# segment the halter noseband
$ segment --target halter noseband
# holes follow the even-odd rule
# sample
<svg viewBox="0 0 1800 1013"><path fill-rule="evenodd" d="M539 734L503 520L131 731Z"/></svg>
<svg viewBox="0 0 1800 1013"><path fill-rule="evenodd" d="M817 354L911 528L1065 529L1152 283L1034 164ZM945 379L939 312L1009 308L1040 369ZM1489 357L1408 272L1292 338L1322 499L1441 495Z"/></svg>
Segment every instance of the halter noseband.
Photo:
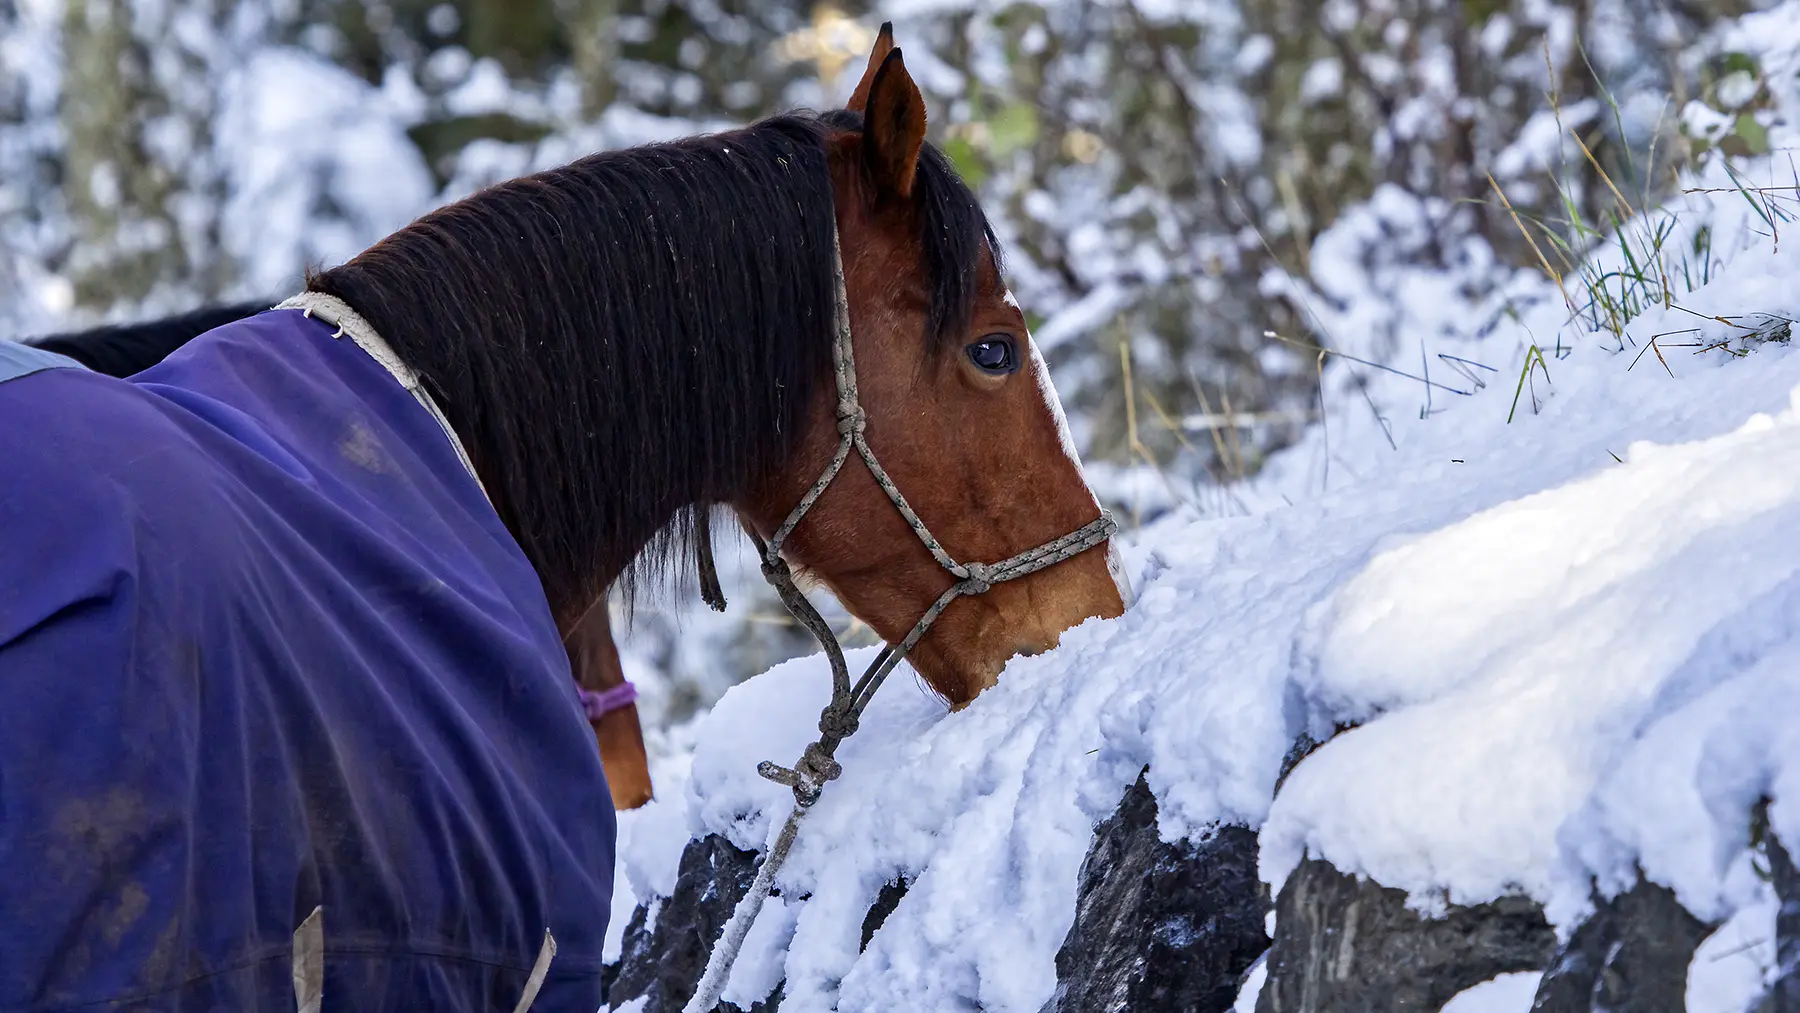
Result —
<svg viewBox="0 0 1800 1013"><path fill-rule="evenodd" d="M838 236L834 226L835 335L832 350L837 399L836 414L839 442L832 460L766 543L752 533L761 554L762 571L790 613L813 633L828 656L833 672L833 697L819 718L820 739L809 745L799 763L790 769L766 761L758 766L760 775L791 787L802 810L815 802L823 785L842 771L833 758L837 745L856 730L860 717L880 685L957 597L981 595L997 584L1021 578L1069 559L1104 542L1117 528L1106 510L1093 521L1065 535L995 563L962 563L953 558L932 534L879 463L865 436L866 414L859 401L844 271ZM887 644L853 686L841 646L825 621L796 586L791 569L780 553L786 540L842 470L853 448L908 526L942 568L958 579L930 605L899 644Z"/></svg>

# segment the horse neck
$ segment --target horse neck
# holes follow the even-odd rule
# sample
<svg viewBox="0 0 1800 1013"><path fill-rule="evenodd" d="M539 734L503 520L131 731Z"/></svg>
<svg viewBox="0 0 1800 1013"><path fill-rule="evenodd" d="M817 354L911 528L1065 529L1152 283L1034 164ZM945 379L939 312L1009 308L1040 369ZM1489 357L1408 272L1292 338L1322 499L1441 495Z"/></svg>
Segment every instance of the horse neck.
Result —
<svg viewBox="0 0 1800 1013"><path fill-rule="evenodd" d="M586 607L616 577L634 577L688 551L696 508L733 500L787 463L829 362L834 217L823 149L808 131L756 128L684 143L599 156L499 186L425 217L349 263L309 279L309 287L340 297L371 322L434 389L506 523L537 570L558 616Z"/></svg>

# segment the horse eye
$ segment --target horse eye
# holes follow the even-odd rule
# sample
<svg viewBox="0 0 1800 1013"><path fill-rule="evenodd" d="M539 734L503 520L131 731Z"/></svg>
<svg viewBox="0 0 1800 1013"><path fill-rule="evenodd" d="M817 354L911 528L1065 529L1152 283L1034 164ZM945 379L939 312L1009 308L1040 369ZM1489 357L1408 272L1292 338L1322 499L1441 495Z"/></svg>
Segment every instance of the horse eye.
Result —
<svg viewBox="0 0 1800 1013"><path fill-rule="evenodd" d="M1009 374L1018 370L1019 364L1012 339L1004 335L991 335L968 346L967 353L972 363L985 372L997 375Z"/></svg>

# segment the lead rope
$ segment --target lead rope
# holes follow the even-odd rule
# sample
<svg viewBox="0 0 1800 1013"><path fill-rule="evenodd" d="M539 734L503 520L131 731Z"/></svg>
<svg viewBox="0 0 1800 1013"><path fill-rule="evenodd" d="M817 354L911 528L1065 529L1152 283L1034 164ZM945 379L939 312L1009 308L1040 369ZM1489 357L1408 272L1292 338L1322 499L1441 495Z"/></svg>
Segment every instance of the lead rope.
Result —
<svg viewBox="0 0 1800 1013"><path fill-rule="evenodd" d="M790 614L817 638L833 670L833 694L819 718L819 738L807 746L792 769L765 760L757 766L760 776L791 788L796 802L748 891L736 906L709 956L706 969L683 1013L713 1013L745 938L770 893L796 839L802 819L818 799L825 785L843 772L835 757L837 747L857 730L862 715L880 686L956 597L983 594L994 585L1036 573L1104 543L1117 528L1108 512L1071 533L993 564L959 563L939 544L877 460L865 437L866 415L859 401L841 251L834 227L833 242L836 309L833 363L837 394L836 417L840 440L831 462L767 542L750 531L759 551L764 578L773 586ZM887 644L853 685L841 645L826 622L797 586L781 550L787 538L838 475L853 448L905 522L941 566L958 580L938 597L898 644Z"/></svg>

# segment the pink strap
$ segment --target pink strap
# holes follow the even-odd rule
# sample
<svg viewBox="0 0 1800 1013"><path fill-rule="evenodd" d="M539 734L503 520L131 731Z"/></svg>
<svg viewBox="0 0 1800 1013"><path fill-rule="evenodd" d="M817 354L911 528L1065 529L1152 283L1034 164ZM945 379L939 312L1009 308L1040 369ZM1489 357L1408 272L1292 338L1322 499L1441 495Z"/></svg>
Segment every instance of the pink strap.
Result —
<svg viewBox="0 0 1800 1013"><path fill-rule="evenodd" d="M633 704L637 698L638 692L634 684L628 680L619 685L603 691L593 691L577 686L578 695L584 713L590 721L598 720L605 715Z"/></svg>

